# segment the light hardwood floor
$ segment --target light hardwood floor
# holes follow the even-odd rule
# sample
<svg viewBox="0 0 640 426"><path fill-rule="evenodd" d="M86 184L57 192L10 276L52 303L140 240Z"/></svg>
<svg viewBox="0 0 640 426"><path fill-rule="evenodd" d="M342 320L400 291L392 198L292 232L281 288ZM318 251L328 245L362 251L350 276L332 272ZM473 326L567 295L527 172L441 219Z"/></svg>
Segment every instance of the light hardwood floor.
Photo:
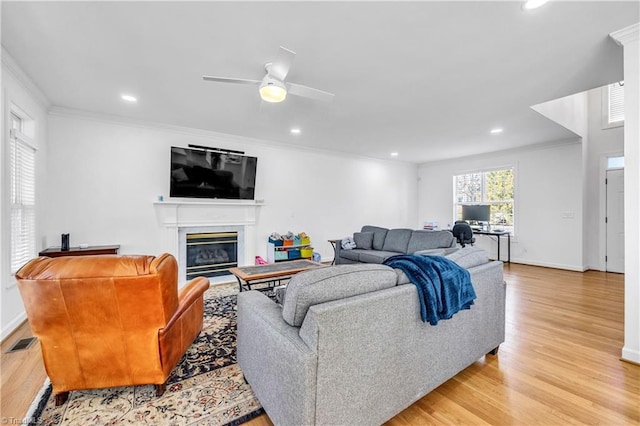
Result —
<svg viewBox="0 0 640 426"><path fill-rule="evenodd" d="M389 421L388 426L447 424L480 425L485 424L502 425L563 424L640 425L640 367L619 360L623 339L624 275L590 271L583 273L512 264L504 266L507 285L507 311L506 340L501 346L497 357L488 356L479 360ZM28 326L24 326L2 344L2 417L21 418L44 381L39 346L35 345L24 353L4 354L13 341L29 334ZM272 424L265 414L247 423L252 426Z"/></svg>

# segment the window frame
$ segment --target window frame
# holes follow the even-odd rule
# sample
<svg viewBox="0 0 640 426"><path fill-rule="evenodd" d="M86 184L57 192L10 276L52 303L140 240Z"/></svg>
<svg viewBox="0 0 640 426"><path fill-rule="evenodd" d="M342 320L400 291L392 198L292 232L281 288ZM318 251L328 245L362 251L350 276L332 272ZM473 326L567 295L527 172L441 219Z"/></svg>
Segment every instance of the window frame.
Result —
<svg viewBox="0 0 640 426"><path fill-rule="evenodd" d="M604 85L606 86L601 86L602 109L602 129L611 129L620 127L624 126L624 118L621 120L610 122L611 90L612 86L618 85L624 88L624 81ZM622 97L622 103L623 117L624 115L624 94Z"/></svg>
<svg viewBox="0 0 640 426"><path fill-rule="evenodd" d="M491 227L499 227L509 231L511 235L515 235L516 225L516 206L517 192L516 165L505 165L503 166L486 168L470 171L455 173L452 178L453 192L453 223L458 219L458 214L459 206L464 205L497 205L511 202L513 214L512 225L496 224L490 223ZM513 175L513 198L509 200L493 201L486 200L486 174L502 170L511 170ZM459 202L458 197L456 181L459 176L470 175L481 174L481 200L473 202Z"/></svg>
<svg viewBox="0 0 640 426"><path fill-rule="evenodd" d="M606 170L609 170L624 169L624 159L625 159L624 155L610 155L606 156Z"/></svg>
<svg viewBox="0 0 640 426"><path fill-rule="evenodd" d="M8 263L9 271L12 277L22 265L37 255L37 220L36 216L37 208L37 181L36 177L37 171L37 148L32 138L24 132L33 130L33 120L16 107L9 110L8 118L9 138L7 146L6 164L8 171L8 189L7 198L9 218L8 241L9 256ZM17 210L21 219L27 218L29 228L26 237L26 244L20 235L20 250L26 250L25 254L15 259L15 232L14 214ZM28 178L29 192L20 194L22 190L18 188L19 182L16 175L18 166L13 161L20 163L24 158L32 168L28 175L20 174L21 179ZM27 194L27 199L21 199L23 194Z"/></svg>

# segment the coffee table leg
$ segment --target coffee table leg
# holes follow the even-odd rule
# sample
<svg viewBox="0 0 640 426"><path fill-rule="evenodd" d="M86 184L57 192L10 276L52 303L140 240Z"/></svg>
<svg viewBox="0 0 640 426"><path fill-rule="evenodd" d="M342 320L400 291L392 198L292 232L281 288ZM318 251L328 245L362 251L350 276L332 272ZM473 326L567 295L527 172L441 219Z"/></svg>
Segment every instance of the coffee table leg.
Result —
<svg viewBox="0 0 640 426"><path fill-rule="evenodd" d="M238 280L239 288L239 292L242 292L243 291L242 280L238 277L236 275L237 282ZM250 286L249 289L250 291Z"/></svg>

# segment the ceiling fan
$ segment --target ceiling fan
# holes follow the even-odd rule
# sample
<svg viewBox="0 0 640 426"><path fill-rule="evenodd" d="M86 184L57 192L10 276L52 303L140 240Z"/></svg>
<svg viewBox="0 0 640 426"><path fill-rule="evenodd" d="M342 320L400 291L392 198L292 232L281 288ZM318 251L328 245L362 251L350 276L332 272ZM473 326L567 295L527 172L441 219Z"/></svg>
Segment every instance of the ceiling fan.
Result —
<svg viewBox="0 0 640 426"><path fill-rule="evenodd" d="M290 94L322 101L332 101L334 94L299 84L286 82L286 76L295 57L296 53L281 46L276 59L272 62L265 64L265 68L266 74L262 80L256 80L232 78L209 76L203 76L203 80L230 83L259 85L259 92L262 99L267 102L275 103L284 101L288 93Z"/></svg>

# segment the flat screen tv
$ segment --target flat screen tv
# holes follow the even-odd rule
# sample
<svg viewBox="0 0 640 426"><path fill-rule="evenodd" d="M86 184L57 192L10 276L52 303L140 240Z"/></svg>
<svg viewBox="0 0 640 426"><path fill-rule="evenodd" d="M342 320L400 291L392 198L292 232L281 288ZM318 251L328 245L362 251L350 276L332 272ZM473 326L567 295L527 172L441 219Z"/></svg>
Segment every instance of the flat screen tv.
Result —
<svg viewBox="0 0 640 426"><path fill-rule="evenodd" d="M470 222L490 222L490 205L462 205L462 220Z"/></svg>
<svg viewBox="0 0 640 426"><path fill-rule="evenodd" d="M176 197L222 199L254 200L255 185L257 158L233 153L223 153L214 151L188 148L171 147L171 164L170 197Z"/></svg>

